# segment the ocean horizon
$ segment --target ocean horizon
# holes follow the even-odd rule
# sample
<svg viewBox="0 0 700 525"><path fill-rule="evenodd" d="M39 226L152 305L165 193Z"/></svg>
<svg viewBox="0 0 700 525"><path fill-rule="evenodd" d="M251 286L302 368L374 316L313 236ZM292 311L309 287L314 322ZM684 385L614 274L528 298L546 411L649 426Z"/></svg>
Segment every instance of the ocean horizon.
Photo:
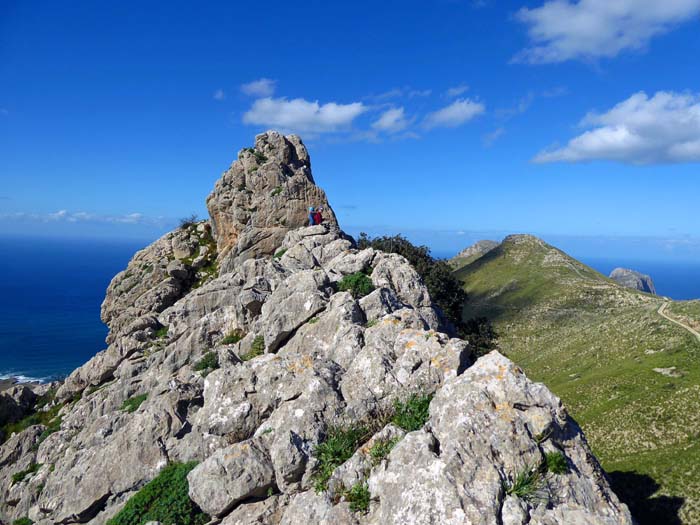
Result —
<svg viewBox="0 0 700 525"><path fill-rule="evenodd" d="M0 296L4 298L0 305L0 379L15 378L21 381L48 381L64 377L106 347L107 327L100 321L100 308L108 285L115 274L124 269L135 252L149 244L144 240L78 240L23 238L0 238L0 247L7 256L0 261ZM651 275L659 295L681 300L700 298L700 264L689 262L669 262L634 260L598 259L582 257L581 261L606 275L616 266L628 267ZM441 251L432 253L437 257L448 257L455 254Z"/></svg>

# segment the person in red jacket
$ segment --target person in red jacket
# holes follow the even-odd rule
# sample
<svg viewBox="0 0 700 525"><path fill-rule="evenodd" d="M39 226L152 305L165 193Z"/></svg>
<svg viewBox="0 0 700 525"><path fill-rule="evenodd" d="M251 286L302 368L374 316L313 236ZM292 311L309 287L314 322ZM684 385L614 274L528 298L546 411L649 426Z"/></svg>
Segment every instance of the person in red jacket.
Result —
<svg viewBox="0 0 700 525"><path fill-rule="evenodd" d="M314 213L314 224L319 225L317 224L322 224L323 220L323 218L322 214L323 208L322 207L318 207Z"/></svg>

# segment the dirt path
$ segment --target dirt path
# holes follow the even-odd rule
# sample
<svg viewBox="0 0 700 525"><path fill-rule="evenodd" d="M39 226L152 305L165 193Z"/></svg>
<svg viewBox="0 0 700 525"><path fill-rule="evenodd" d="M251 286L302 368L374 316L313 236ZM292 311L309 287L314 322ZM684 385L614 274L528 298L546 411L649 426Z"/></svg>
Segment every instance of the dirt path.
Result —
<svg viewBox="0 0 700 525"><path fill-rule="evenodd" d="M665 312L665 310L669 303L670 302L664 302L657 311L657 313L666 319L679 326L685 329L696 337L700 343L700 333L689 326L669 316Z"/></svg>

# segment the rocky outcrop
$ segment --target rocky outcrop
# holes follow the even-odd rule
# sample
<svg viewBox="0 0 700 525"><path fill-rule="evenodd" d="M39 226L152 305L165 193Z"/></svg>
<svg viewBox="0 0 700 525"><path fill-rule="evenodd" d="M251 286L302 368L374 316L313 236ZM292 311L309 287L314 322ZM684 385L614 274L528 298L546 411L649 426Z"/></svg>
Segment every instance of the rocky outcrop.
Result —
<svg viewBox="0 0 700 525"><path fill-rule="evenodd" d="M569 418L559 400L542 385L529 381L518 367L495 351L475 363L469 343L451 336L419 275L403 257L370 249L358 250L334 223L287 230L274 247L247 235L261 226L247 223L237 234L219 219L209 237L208 222L186 225L141 251L111 283L101 314L110 327L109 347L66 379L55 400L42 408L56 418L12 435L0 448L0 522L10 523L25 515L39 525L79 523L102 525L170 462L198 462L188 475L189 498L221 524L424 524L443 523L524 524L584 523L594 525L632 524L629 513L610 489L578 426ZM258 139L255 150L303 172L308 158L299 139L269 133ZM329 468L318 448L340 429L363 429L352 449L319 480L319 471ZM429 401L429 411L408 429L393 417L397 403L417 399ZM566 468L555 473L546 470L546 453L561 454ZM350 275L371 282L362 293L343 290ZM531 477L529 490L514 490L514 481L527 472ZM351 497L351 488L366 498L360 506Z"/></svg>
<svg viewBox="0 0 700 525"><path fill-rule="evenodd" d="M450 264L453 268L457 269L473 262L498 246L500 243L490 240L480 240L460 252L449 261Z"/></svg>
<svg viewBox="0 0 700 525"><path fill-rule="evenodd" d="M245 148L239 152L238 158L217 182L213 191L206 200L221 257L227 260L221 264L229 267L235 261L258 256L271 255L280 244L287 231L308 225L308 207L323 207L324 222L337 226L336 217L328 202L324 192L314 183L309 155L300 138L294 135L284 136L274 130L256 136L254 148Z"/></svg>
<svg viewBox="0 0 700 525"><path fill-rule="evenodd" d="M655 287L652 278L648 275L630 269L620 268L615 268L609 276L609 278L628 288L636 289L636 290L656 295Z"/></svg>

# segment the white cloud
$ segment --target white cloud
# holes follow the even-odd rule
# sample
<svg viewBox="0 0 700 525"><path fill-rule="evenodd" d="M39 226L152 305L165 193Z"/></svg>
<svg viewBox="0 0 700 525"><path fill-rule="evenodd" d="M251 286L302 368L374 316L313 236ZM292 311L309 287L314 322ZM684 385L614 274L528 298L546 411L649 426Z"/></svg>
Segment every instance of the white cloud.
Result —
<svg viewBox="0 0 700 525"><path fill-rule="evenodd" d="M241 85L240 89L244 94L255 97L269 97L274 94L276 81L266 78L262 78L257 80Z"/></svg>
<svg viewBox="0 0 700 525"><path fill-rule="evenodd" d="M469 86L465 84L462 84L448 89L445 93L445 96L449 98L453 98L463 94L464 93L469 89Z"/></svg>
<svg viewBox="0 0 700 525"><path fill-rule="evenodd" d="M427 97L432 94L432 90L430 89L421 90L412 88L409 85L401 88L394 88L378 94L365 97L365 99L371 100L377 102L383 102L392 99L404 97L408 98Z"/></svg>
<svg viewBox="0 0 700 525"><path fill-rule="evenodd" d="M437 127L456 127L461 125L481 114L485 112L485 107L482 103L467 99L458 99L449 105L437 111L428 114L425 118L423 124L428 130Z"/></svg>
<svg viewBox="0 0 700 525"><path fill-rule="evenodd" d="M515 56L514 61L530 63L554 63L574 59L591 60L602 57L614 57L622 51L643 49L654 36L667 32L676 25L700 14L700 0L549 0L539 7L531 9L523 8L516 13L516 19L528 26L528 32L532 45Z"/></svg>
<svg viewBox="0 0 700 525"><path fill-rule="evenodd" d="M633 95L604 113L589 113L579 124L585 128L592 128L569 141L566 146L543 151L535 157L534 162L577 162L593 160L610 160L633 164L700 162L700 94L685 94L669 92L658 92L650 99L643 91Z"/></svg>
<svg viewBox="0 0 700 525"><path fill-rule="evenodd" d="M284 131L315 133L335 132L349 129L354 119L369 109L364 104L357 102L346 104L339 104L332 102L321 105L316 101L309 101L300 98L289 100L285 98L274 98L266 97L255 101L252 106L243 116L243 122L247 124L260 125L275 128Z"/></svg>
<svg viewBox="0 0 700 525"><path fill-rule="evenodd" d="M372 128L378 131L393 134L401 131L407 128L412 123L412 119L407 118L403 107L391 108L382 113L376 121L372 123Z"/></svg>
<svg viewBox="0 0 700 525"><path fill-rule="evenodd" d="M213 96L214 100L221 101L225 100L226 97L224 92L223 89L218 89L214 92Z"/></svg>
<svg viewBox="0 0 700 525"><path fill-rule="evenodd" d="M41 222L45 223L52 222L83 223L101 223L124 224L159 225L163 225L169 221L162 217L148 217L140 213L132 213L124 215L102 215L80 211L72 212L64 209L51 213L16 212L0 214L0 220L9 220L27 222Z"/></svg>
<svg viewBox="0 0 700 525"><path fill-rule="evenodd" d="M492 132L487 134L483 138L483 142L486 147L491 147L505 132L505 128L499 127Z"/></svg>

